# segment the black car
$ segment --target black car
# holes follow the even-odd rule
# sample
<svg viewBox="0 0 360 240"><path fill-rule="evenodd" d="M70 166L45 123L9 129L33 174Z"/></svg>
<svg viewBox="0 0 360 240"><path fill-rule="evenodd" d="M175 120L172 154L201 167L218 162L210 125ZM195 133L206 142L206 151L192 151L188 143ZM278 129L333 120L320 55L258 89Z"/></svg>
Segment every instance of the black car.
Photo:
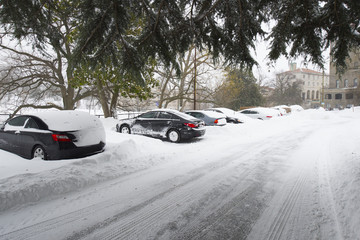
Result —
<svg viewBox="0 0 360 240"><path fill-rule="evenodd" d="M146 112L134 118L121 120L119 122L116 126L117 131L123 133L129 133L138 134L150 136L154 137L165 138L172 142L179 142L183 139L188 139L203 136L205 133L204 122L201 120L175 110L166 110L160 109Z"/></svg>
<svg viewBox="0 0 360 240"><path fill-rule="evenodd" d="M26 158L31 159L37 157L45 160L71 158L86 156L103 151L105 144L105 132L102 124L99 119L84 112L76 111L52 111L48 112L38 113L34 115L21 115L8 120L0 130L0 148L14 153Z"/></svg>

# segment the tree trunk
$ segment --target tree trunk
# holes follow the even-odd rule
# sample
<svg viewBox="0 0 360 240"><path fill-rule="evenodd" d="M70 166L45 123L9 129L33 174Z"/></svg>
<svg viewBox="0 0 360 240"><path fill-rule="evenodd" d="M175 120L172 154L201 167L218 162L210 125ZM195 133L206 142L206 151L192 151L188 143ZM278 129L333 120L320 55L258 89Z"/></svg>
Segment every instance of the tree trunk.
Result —
<svg viewBox="0 0 360 240"><path fill-rule="evenodd" d="M107 99L102 82L98 77L96 80L97 85L97 89L100 103L102 107L105 119L106 118L111 116L109 108Z"/></svg>
<svg viewBox="0 0 360 240"><path fill-rule="evenodd" d="M110 107L110 111L111 117L116 118L117 118L117 110L116 112L117 103L119 96L119 91L120 87L117 85L115 85L113 90L113 94L111 100Z"/></svg>

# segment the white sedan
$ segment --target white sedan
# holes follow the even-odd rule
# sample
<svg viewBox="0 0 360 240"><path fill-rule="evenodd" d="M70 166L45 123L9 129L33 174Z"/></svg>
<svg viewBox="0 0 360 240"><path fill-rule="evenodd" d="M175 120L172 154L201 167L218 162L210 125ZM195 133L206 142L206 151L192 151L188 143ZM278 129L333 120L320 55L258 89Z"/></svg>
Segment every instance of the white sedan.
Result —
<svg viewBox="0 0 360 240"><path fill-rule="evenodd" d="M256 119L263 120L267 120L280 116L280 114L278 110L267 108L257 107L255 108L251 108L240 111L240 113L244 114L249 117Z"/></svg>

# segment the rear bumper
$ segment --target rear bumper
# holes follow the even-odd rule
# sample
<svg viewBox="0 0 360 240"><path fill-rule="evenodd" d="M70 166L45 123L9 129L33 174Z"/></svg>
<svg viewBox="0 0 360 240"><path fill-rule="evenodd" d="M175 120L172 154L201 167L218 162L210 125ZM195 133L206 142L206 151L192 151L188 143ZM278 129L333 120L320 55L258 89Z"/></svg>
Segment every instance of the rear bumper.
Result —
<svg viewBox="0 0 360 240"><path fill-rule="evenodd" d="M206 131L205 127L200 129L192 129L188 131L181 131L181 138L184 139L189 139L195 137L200 137L204 135Z"/></svg>
<svg viewBox="0 0 360 240"><path fill-rule="evenodd" d="M99 144L91 145L90 146L78 147L74 146L70 148L65 148L61 147L56 149L47 149L47 158L50 160L67 159L72 158L76 158L89 156L103 151L105 146L105 143L101 142Z"/></svg>

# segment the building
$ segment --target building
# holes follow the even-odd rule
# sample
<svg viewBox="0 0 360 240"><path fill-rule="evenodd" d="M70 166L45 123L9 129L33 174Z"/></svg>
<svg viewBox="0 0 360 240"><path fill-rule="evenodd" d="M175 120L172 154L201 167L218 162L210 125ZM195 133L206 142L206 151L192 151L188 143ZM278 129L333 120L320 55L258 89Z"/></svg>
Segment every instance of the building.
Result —
<svg viewBox="0 0 360 240"><path fill-rule="evenodd" d="M303 107L309 108L316 107L320 106L324 97L323 89L328 88L329 84L329 75L324 73L308 69L302 68L296 68L296 63L290 63L289 66L290 70L279 74L277 74L277 79L285 79L291 82L299 82L301 89L301 97L303 101Z"/></svg>
<svg viewBox="0 0 360 240"><path fill-rule="evenodd" d="M347 69L345 73L340 76L336 72L336 67L330 63L330 84L328 89L325 89L325 97L324 101L326 109L331 109L336 108L340 109L356 105L359 105L360 100L359 95L359 91L360 67L360 48L357 48L349 54L350 58L346 60L347 65Z"/></svg>

